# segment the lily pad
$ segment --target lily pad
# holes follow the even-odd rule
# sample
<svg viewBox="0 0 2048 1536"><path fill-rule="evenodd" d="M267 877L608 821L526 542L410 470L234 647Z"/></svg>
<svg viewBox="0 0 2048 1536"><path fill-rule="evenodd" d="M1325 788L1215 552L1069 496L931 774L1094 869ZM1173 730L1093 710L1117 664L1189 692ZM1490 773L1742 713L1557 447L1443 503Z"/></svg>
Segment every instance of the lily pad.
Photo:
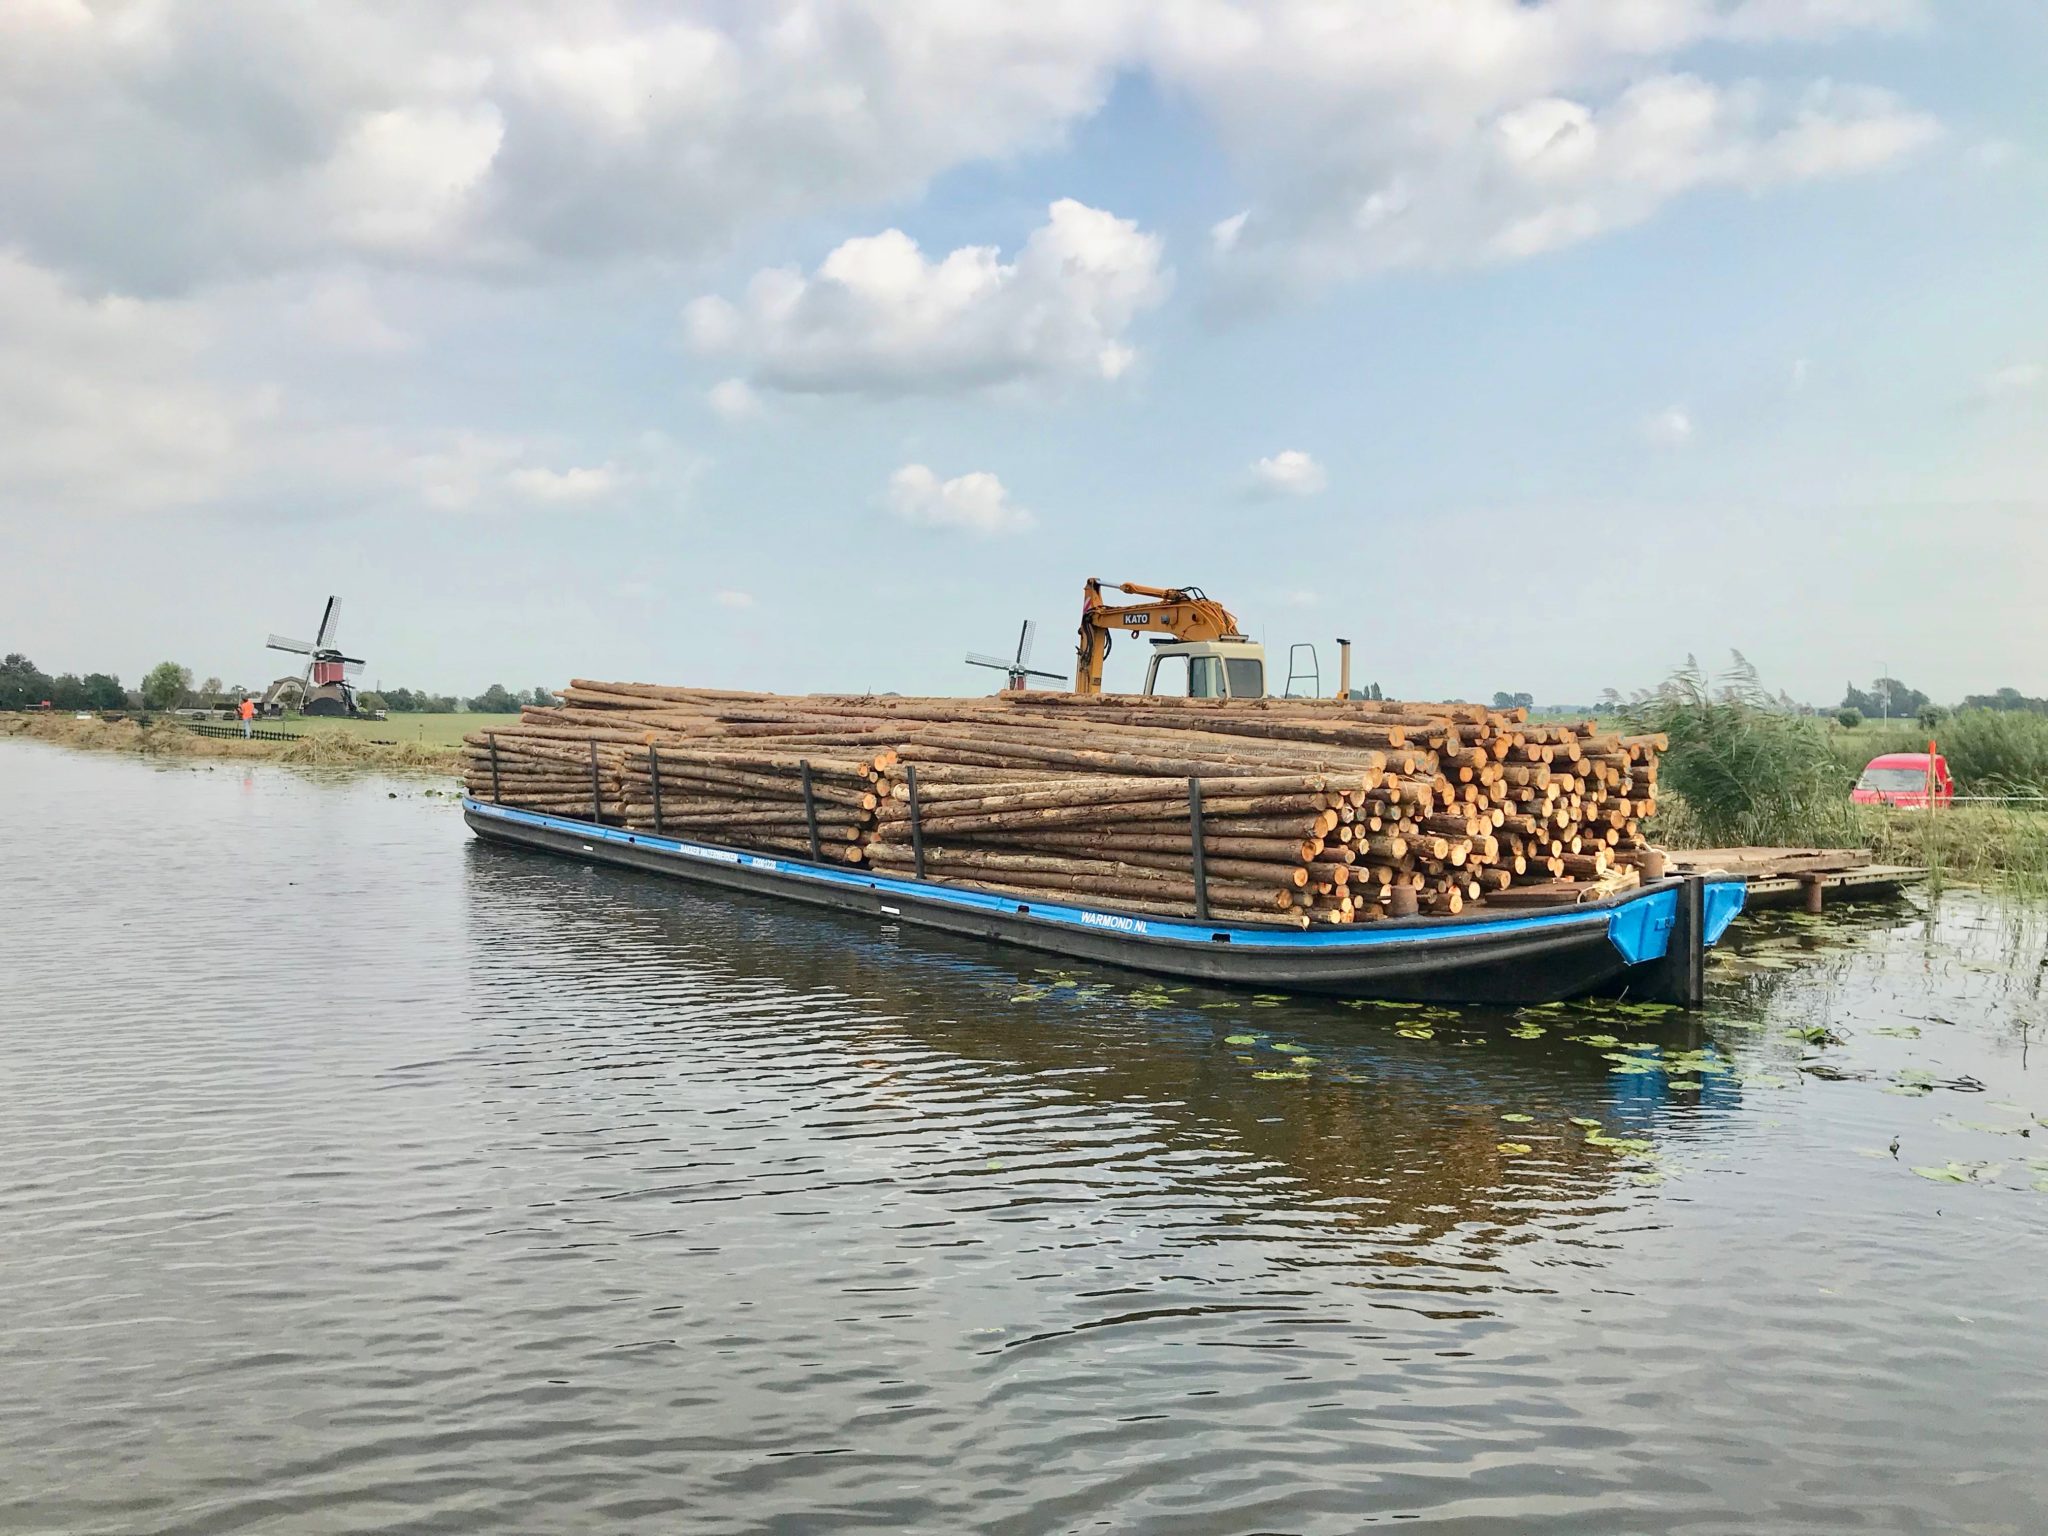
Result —
<svg viewBox="0 0 2048 1536"><path fill-rule="evenodd" d="M1248 1046L1256 1043L1260 1037L1253 1034L1235 1034L1225 1038L1224 1044L1235 1046Z"/></svg>
<svg viewBox="0 0 2048 1536"><path fill-rule="evenodd" d="M1526 1113L1511 1112L1502 1114L1499 1118L1505 1123L1532 1123L1535 1117Z"/></svg>
<svg viewBox="0 0 2048 1536"><path fill-rule="evenodd" d="M1839 1046L1845 1043L1845 1038L1823 1025L1817 1024L1791 1028L1785 1032L1788 1036L1812 1045L1823 1047Z"/></svg>
<svg viewBox="0 0 2048 1536"><path fill-rule="evenodd" d="M1653 1151L1653 1144L1647 1139L1615 1137L1599 1131L1592 1131L1585 1138L1588 1144L1627 1154L1644 1154Z"/></svg>
<svg viewBox="0 0 2048 1536"><path fill-rule="evenodd" d="M1293 1071L1259 1070L1252 1074L1255 1079L1265 1081L1289 1081L1304 1082L1309 1080L1309 1074L1305 1072Z"/></svg>
<svg viewBox="0 0 2048 1536"><path fill-rule="evenodd" d="M1397 1029L1396 1033L1401 1037L1413 1039L1425 1040L1434 1038L1434 1030L1427 1027L1404 1027Z"/></svg>
<svg viewBox="0 0 2048 1536"><path fill-rule="evenodd" d="M1527 1155L1533 1151L1533 1147L1527 1143L1511 1141L1504 1141L1497 1144L1497 1151L1501 1154L1507 1156L1516 1156Z"/></svg>
<svg viewBox="0 0 2048 1536"><path fill-rule="evenodd" d="M1952 1162L1941 1166L1914 1166L1911 1172L1923 1178L1939 1182L1964 1183L1970 1182L1970 1176L1967 1168L1960 1164Z"/></svg>

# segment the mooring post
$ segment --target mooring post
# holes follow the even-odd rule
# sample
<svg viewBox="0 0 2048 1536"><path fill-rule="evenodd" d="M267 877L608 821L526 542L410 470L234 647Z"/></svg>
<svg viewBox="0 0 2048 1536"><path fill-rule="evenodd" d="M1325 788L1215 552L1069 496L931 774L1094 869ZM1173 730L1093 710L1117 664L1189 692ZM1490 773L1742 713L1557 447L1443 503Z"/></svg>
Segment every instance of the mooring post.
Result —
<svg viewBox="0 0 2048 1536"><path fill-rule="evenodd" d="M920 880L925 878L925 859L921 823L921 816L916 765L905 765L905 774L908 792L909 818L913 851L914 875Z"/></svg>
<svg viewBox="0 0 2048 1536"><path fill-rule="evenodd" d="M499 753L495 732L488 734L492 791L492 804L502 804Z"/></svg>
<svg viewBox="0 0 2048 1536"><path fill-rule="evenodd" d="M1210 915L1207 889L1201 783L1199 779L1191 777L1188 782L1195 915L1198 921L1207 922Z"/></svg>
<svg viewBox="0 0 2048 1536"><path fill-rule="evenodd" d="M1705 930L1704 877L1696 874L1686 877L1680 900L1684 932L1686 973L1684 1006L1696 1009L1704 1006L1706 946Z"/></svg>
<svg viewBox="0 0 2048 1536"><path fill-rule="evenodd" d="M1680 879L1676 893L1677 902L1665 956L1652 973L1651 1000L1672 1003L1692 1010L1703 1006L1705 995L1705 959L1704 876L1689 873Z"/></svg>
<svg viewBox="0 0 2048 1536"><path fill-rule="evenodd" d="M596 740L589 741L589 769L592 803L592 821L601 824L603 820L601 798L599 767Z"/></svg>
<svg viewBox="0 0 2048 1536"><path fill-rule="evenodd" d="M821 858L821 853L811 769L807 758L799 762L811 861L818 862Z"/></svg>
<svg viewBox="0 0 2048 1536"><path fill-rule="evenodd" d="M658 751L658 746L650 744L649 750L654 830L659 836L663 831L662 787Z"/></svg>

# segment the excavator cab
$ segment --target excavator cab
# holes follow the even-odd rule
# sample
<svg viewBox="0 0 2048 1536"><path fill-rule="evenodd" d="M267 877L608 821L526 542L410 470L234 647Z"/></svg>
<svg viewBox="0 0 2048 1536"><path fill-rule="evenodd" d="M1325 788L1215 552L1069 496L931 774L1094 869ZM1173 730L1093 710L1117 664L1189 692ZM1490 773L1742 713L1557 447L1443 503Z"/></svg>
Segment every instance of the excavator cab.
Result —
<svg viewBox="0 0 2048 1536"><path fill-rule="evenodd" d="M1264 648L1248 640L1218 640L1191 642L1156 642L1147 666L1144 694L1197 698L1261 698L1266 696Z"/></svg>

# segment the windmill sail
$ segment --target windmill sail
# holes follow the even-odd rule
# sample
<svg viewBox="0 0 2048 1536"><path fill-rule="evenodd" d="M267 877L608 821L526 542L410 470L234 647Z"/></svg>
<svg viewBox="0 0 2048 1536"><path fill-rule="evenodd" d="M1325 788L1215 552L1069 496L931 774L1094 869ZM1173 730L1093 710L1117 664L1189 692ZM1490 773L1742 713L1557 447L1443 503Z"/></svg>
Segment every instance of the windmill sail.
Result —
<svg viewBox="0 0 2048 1536"><path fill-rule="evenodd" d="M317 646L328 647L333 645L338 625L339 602L337 596L329 596L317 634Z"/></svg>
<svg viewBox="0 0 2048 1536"><path fill-rule="evenodd" d="M268 637L267 648L300 654L310 655L316 648L315 643L293 639L273 633Z"/></svg>

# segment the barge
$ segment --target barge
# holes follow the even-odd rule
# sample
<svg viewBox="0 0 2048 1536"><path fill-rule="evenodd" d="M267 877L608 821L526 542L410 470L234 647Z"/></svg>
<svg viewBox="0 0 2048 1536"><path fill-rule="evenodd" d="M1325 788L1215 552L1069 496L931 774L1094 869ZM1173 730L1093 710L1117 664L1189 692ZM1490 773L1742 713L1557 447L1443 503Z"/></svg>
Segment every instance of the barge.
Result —
<svg viewBox="0 0 2048 1536"><path fill-rule="evenodd" d="M1697 1007L1702 997L1705 950L1718 941L1744 904L1744 881L1695 874L1663 879L1573 906L1511 912L1479 910L1453 917L1421 916L1305 930L1273 925L1156 917L1067 900L1023 899L925 879L903 878L859 867L753 852L465 797L464 818L476 836L491 843L695 882L1182 980L1292 993L1393 1001L1530 1005L1601 992Z"/></svg>

